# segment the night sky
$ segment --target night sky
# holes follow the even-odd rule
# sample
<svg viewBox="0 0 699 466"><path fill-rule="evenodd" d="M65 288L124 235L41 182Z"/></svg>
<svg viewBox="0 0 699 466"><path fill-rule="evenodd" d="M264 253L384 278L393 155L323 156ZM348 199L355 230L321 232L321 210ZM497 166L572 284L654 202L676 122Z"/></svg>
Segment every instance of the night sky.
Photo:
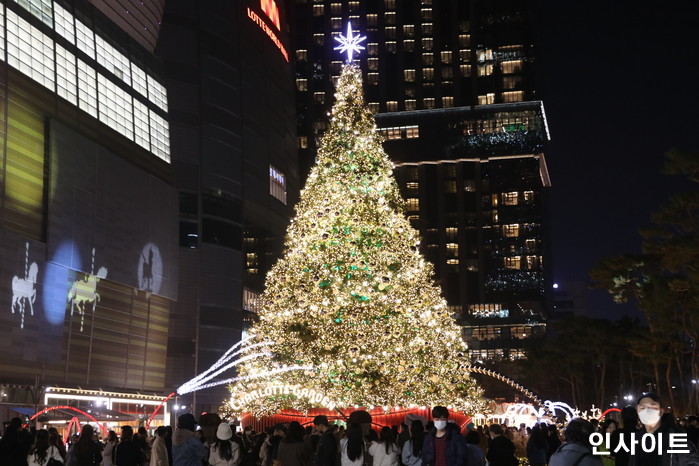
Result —
<svg viewBox="0 0 699 466"><path fill-rule="evenodd" d="M696 17L688 12L689 2L655 2L605 1L595 0L583 2L543 0L539 22L539 76L552 139L545 152L552 181L551 203L554 280L563 286L566 281L589 281L588 272L600 259L617 254L640 252L639 227L648 225L650 214L672 193L691 186L660 172L664 162L663 153L673 147L685 150L699 151L699 83ZM635 311L635 307L615 305L604 291L594 291L587 297L590 316L616 318Z"/></svg>

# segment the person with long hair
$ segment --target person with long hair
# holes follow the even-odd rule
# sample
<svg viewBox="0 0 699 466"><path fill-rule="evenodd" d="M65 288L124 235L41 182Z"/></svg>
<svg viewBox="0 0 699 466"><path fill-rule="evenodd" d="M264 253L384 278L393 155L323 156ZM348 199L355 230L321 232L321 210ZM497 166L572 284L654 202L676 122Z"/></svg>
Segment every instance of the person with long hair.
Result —
<svg viewBox="0 0 699 466"><path fill-rule="evenodd" d="M347 430L347 437L341 440L340 441L340 448L341 466L362 466L364 461L365 445L363 433L361 425L357 423L351 423Z"/></svg>
<svg viewBox="0 0 699 466"><path fill-rule="evenodd" d="M233 436L232 430L227 422L223 422L219 424L216 434L216 439L211 446L208 461L211 466L238 466L241 460L240 453L240 449L239 445L231 440Z"/></svg>
<svg viewBox="0 0 699 466"><path fill-rule="evenodd" d="M100 464L102 461L102 457L99 445L93 440L94 432L94 428L89 424L85 424L81 430L80 437L73 447L73 453L71 459L71 466L91 466Z"/></svg>
<svg viewBox="0 0 699 466"><path fill-rule="evenodd" d="M308 448L308 444L304 441L305 430L298 421L294 421L289 424L286 435L279 445L277 458L281 466L304 466L308 461L310 457L310 453Z"/></svg>
<svg viewBox="0 0 699 466"><path fill-rule="evenodd" d="M372 443L369 447L368 452L373 457L373 466L399 466L399 450L395 443L395 438L393 430L385 425L380 432L378 441Z"/></svg>
<svg viewBox="0 0 699 466"><path fill-rule="evenodd" d="M113 450L117 444L118 440L116 432L110 430L105 440L105 444L102 451L103 461L103 466L114 466L112 459Z"/></svg>
<svg viewBox="0 0 699 466"><path fill-rule="evenodd" d="M141 466L145 460L143 453L137 444L133 440L134 435L132 426L125 425L121 427L121 435L120 442L113 448L113 464L116 466Z"/></svg>
<svg viewBox="0 0 699 466"><path fill-rule="evenodd" d="M64 462L66 457L66 448L64 444L60 435L55 427L48 427L49 439L49 444L54 446L58 449L61 456Z"/></svg>
<svg viewBox="0 0 699 466"><path fill-rule="evenodd" d="M402 453L402 461L405 466L422 466L422 452L425 436L425 428L421 420L414 419L410 427L410 437L403 446Z"/></svg>
<svg viewBox="0 0 699 466"><path fill-rule="evenodd" d="M150 459L150 466L169 466L169 459L166 442L166 437L168 433L166 426L159 426L155 432L155 437L152 445Z"/></svg>
<svg viewBox="0 0 699 466"><path fill-rule="evenodd" d="M538 425L533 426L528 440L526 444L526 451L527 457L531 466L543 466L548 462L547 453L548 455L549 446L546 438L547 436Z"/></svg>
<svg viewBox="0 0 699 466"><path fill-rule="evenodd" d="M50 445L49 440L49 435L48 431L41 429L36 432L35 442L31 448L27 457L28 466L47 466L49 460L54 460L63 464L63 459L58 448L54 445Z"/></svg>

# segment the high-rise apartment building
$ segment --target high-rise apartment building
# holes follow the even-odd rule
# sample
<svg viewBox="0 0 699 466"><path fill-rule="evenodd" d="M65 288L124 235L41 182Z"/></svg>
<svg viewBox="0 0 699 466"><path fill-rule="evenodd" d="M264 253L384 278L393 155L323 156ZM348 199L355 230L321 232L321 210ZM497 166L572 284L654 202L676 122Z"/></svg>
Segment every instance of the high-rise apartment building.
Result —
<svg viewBox="0 0 699 466"><path fill-rule="evenodd" d="M517 359L525 356L524 344L530 337L544 334L548 305L546 288L548 264L545 222L546 187L550 184L542 149L549 136L542 102L537 101L534 60L535 12L533 2L502 0L297 0L294 13L299 156L304 174L312 165L318 138L327 126L327 115L333 100L333 80L339 75L344 57L334 50L337 35L345 32L349 20L356 34L366 35L366 49L357 59L363 71L366 99L386 140L385 149L396 165L396 175L407 204L407 214L423 236L422 250L433 263L449 305L461 319L474 362L500 358Z"/></svg>

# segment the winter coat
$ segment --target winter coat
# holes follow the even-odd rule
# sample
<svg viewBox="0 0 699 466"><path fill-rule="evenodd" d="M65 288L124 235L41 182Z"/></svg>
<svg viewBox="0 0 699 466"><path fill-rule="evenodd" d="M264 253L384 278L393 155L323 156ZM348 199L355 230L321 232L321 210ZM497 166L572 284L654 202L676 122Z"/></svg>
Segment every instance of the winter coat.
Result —
<svg viewBox="0 0 699 466"><path fill-rule="evenodd" d="M389 453L386 453L385 443L373 442L369 447L368 452L373 458L373 466L399 466L400 462L399 457L399 450L396 445L392 445L389 449Z"/></svg>
<svg viewBox="0 0 699 466"><path fill-rule="evenodd" d="M447 428L445 435L447 439L447 466L464 466L466 463L466 445L465 438L455 429L451 428ZM435 443L436 429L434 429L425 436L422 453L422 462L424 466L434 466L435 462Z"/></svg>
<svg viewBox="0 0 699 466"><path fill-rule="evenodd" d="M406 466L422 466L422 456L413 456L413 444L412 439L408 439L403 446L402 455L401 454L402 463Z"/></svg>
<svg viewBox="0 0 699 466"><path fill-rule="evenodd" d="M484 466L486 462L485 459L485 453L479 445L466 443L467 462L467 466Z"/></svg>
<svg viewBox="0 0 699 466"><path fill-rule="evenodd" d="M173 438L172 454L173 458L173 466L201 466L202 461L207 457L207 448L201 441L194 436L194 432L187 429L182 429L178 428L174 431Z"/></svg>
<svg viewBox="0 0 699 466"><path fill-rule="evenodd" d="M47 451L45 459L43 463L40 463L36 453L27 455L27 460L28 466L45 466L51 458L60 462L63 463L63 459L60 454L60 452L57 447L51 445Z"/></svg>
<svg viewBox="0 0 699 466"><path fill-rule="evenodd" d="M490 466L512 466L518 464L515 454L515 447L513 442L503 435L499 435L491 440L486 456Z"/></svg>
<svg viewBox="0 0 699 466"><path fill-rule="evenodd" d="M126 440L128 441L122 441L113 447L112 456L113 464L116 466L140 466L145 462L145 457L142 451L135 442Z"/></svg>
<svg viewBox="0 0 699 466"><path fill-rule="evenodd" d="M169 466L169 461L167 448L166 444L165 439L156 434L152 447L150 458L150 466Z"/></svg>
<svg viewBox="0 0 699 466"><path fill-rule="evenodd" d="M330 431L327 431L319 438L314 457L314 466L335 466L337 454L337 445L335 437Z"/></svg>
<svg viewBox="0 0 699 466"><path fill-rule="evenodd" d="M240 454L240 449L239 445L235 442L228 440L231 444L231 450L232 456L230 460L227 460L221 457L218 446L215 444L211 446L208 461L210 465L215 466L236 466L240 463L241 459Z"/></svg>
<svg viewBox="0 0 699 466"><path fill-rule="evenodd" d="M548 461L547 455L548 451L548 444L546 443L540 446L536 446L531 440L526 443L526 452L528 460L530 465L541 464L546 464Z"/></svg>
<svg viewBox="0 0 699 466"><path fill-rule="evenodd" d="M304 466L308 461L310 456L307 444L304 442L287 443L286 441L282 441L278 448L277 458L281 464L281 466Z"/></svg>
<svg viewBox="0 0 699 466"><path fill-rule="evenodd" d="M114 466L112 459L112 454L115 447L117 443L115 442L107 442L104 447L102 452L103 460L102 466Z"/></svg>
<svg viewBox="0 0 699 466"><path fill-rule="evenodd" d="M581 461L576 466L602 466L602 460L600 456L593 456L591 448L580 444L567 442L563 444L559 448L551 457L549 462L549 466L571 466L579 460Z"/></svg>
<svg viewBox="0 0 699 466"><path fill-rule="evenodd" d="M689 441L687 442L689 453L663 453L660 457L662 466L699 466L699 456L696 446ZM655 434L663 436L662 442L663 450L667 450L670 443L670 434L683 433L685 432L676 426L671 418L663 418L663 423ZM629 466L640 466L642 462L642 448L640 443L636 447L636 454L630 457ZM640 442L645 433L644 429L636 432L636 439ZM628 447L630 441L630 436L625 436L625 442ZM657 452L651 455L656 456Z"/></svg>

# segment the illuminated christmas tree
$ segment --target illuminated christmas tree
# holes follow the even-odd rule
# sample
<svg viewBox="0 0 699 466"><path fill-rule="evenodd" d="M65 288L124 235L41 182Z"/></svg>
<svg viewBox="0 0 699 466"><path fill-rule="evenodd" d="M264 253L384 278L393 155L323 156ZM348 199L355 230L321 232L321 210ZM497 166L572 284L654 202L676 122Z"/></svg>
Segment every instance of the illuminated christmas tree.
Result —
<svg viewBox="0 0 699 466"><path fill-rule="evenodd" d="M433 267L419 252L419 237L403 214L403 202L392 174L392 164L384 152L373 118L363 102L361 72L355 65L345 65L339 80L329 128L320 145L317 160L296 207L296 215L288 228L284 254L268 274L258 322L253 325L250 339L244 342L236 381L231 387L231 410L267 414L289 408L304 410L315 407L447 405L471 413L485 408L481 390L468 375L467 348L433 278Z"/></svg>

